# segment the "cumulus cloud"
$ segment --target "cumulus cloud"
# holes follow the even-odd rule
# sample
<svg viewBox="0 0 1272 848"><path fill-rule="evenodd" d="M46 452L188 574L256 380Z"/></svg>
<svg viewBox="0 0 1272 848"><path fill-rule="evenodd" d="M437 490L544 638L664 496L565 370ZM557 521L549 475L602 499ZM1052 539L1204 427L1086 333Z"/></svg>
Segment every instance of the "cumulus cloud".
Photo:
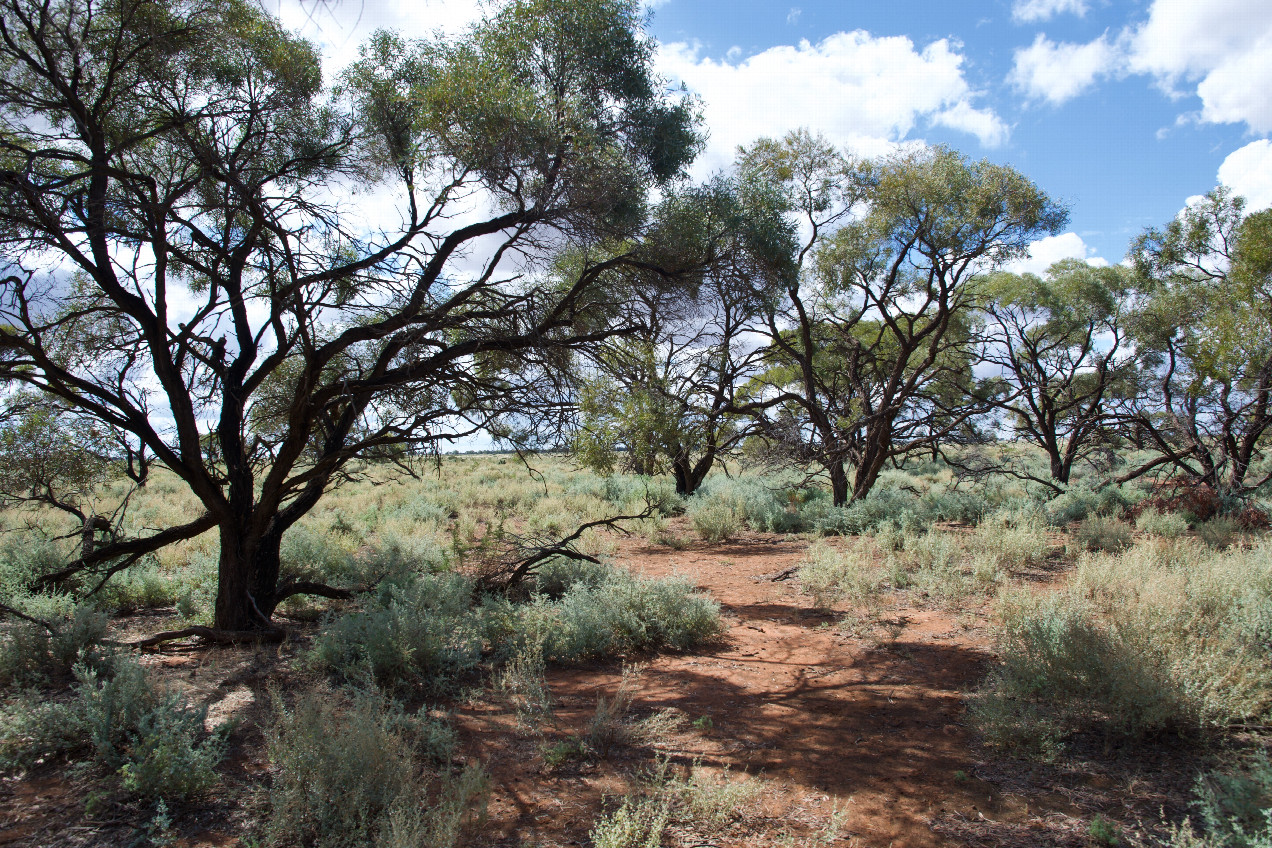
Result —
<svg viewBox="0 0 1272 848"><path fill-rule="evenodd" d="M738 146L762 136L779 136L804 125L865 156L890 151L920 124L939 125L974 134L985 147L1003 143L1009 129L992 110L975 106L977 96L962 74L963 57L947 39L936 41L919 50L907 37L876 37L865 31L839 32L819 42L776 46L742 60L717 61L702 55L700 45L680 43L661 45L657 61L660 72L701 95L711 138L699 167L708 170L726 167Z"/></svg>
<svg viewBox="0 0 1272 848"><path fill-rule="evenodd" d="M1060 43L1052 42L1040 33L1031 46L1014 51L1014 66L1007 79L1010 84L1029 98L1044 99L1053 104L1059 105L1081 94L1094 85L1099 78L1115 73L1120 61L1118 48L1104 36L1086 44Z"/></svg>
<svg viewBox="0 0 1272 848"><path fill-rule="evenodd" d="M1088 7L1085 0L1017 0L1012 5L1012 18L1018 23L1025 23L1043 21L1062 13L1071 13L1080 17L1085 15Z"/></svg>
<svg viewBox="0 0 1272 848"><path fill-rule="evenodd" d="M1128 65L1131 70L1153 75L1162 87L1177 95L1194 93L1203 101L1198 119L1214 123L1244 123L1257 133L1272 132L1272 100L1267 93L1272 87L1272 16L1268 12L1267 0L1154 0L1147 20L1129 33Z"/></svg>
<svg viewBox="0 0 1272 848"><path fill-rule="evenodd" d="M1082 259L1095 266L1102 267L1109 265L1107 260L1094 255L1095 251L1075 232L1067 232L1059 235L1045 237L1032 243L1029 256L1009 264L1005 269L1017 273L1033 273L1041 276L1053 264L1061 259L1072 258Z"/></svg>
<svg viewBox="0 0 1272 848"><path fill-rule="evenodd" d="M1248 201L1247 211L1258 211L1272 206L1272 141L1265 139L1250 143L1228 155L1218 169L1218 182L1231 187Z"/></svg>

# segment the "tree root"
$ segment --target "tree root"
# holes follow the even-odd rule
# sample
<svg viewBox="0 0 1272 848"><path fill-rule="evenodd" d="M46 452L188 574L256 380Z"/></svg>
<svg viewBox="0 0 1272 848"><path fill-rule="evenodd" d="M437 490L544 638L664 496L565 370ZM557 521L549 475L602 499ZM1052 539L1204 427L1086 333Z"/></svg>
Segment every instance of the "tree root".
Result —
<svg viewBox="0 0 1272 848"><path fill-rule="evenodd" d="M144 639L129 643L133 647L139 648L143 650L156 647L169 642L194 637L198 637L215 644L228 645L251 643L277 643L285 640L287 632L283 629L228 631L197 625L177 630L165 631Z"/></svg>

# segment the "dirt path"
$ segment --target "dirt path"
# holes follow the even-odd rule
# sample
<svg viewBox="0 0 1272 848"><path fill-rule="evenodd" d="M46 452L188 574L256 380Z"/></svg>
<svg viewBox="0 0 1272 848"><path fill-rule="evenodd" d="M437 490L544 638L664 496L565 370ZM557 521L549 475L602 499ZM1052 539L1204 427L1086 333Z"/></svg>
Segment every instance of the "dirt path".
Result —
<svg viewBox="0 0 1272 848"><path fill-rule="evenodd" d="M985 633L946 612L908 607L901 600L885 609L872 637L846 633L834 624L840 617L816 610L794 580L775 581L762 577L796 564L807 550L807 541L751 533L733 543L676 550L633 543L620 549L618 562L653 577L681 573L720 601L728 632L715 649L653 658L643 669L633 708L643 714L673 707L698 724L691 731L668 738L655 747L677 760L763 777L767 788L758 822L751 832L710 845L751 845L813 834L838 810L847 816L837 844L903 847L953 844L931 829L936 817L1014 817L1025 805L977 779L961 696L979 683L988 660ZM532 750L505 742L483 752L497 784L491 827L509 843L583 844L601 795L622 794L621 762L594 764L573 775L533 779L524 773ZM599 696L611 697L619 678L611 668L555 670L548 675L557 706L557 738L586 724Z"/></svg>

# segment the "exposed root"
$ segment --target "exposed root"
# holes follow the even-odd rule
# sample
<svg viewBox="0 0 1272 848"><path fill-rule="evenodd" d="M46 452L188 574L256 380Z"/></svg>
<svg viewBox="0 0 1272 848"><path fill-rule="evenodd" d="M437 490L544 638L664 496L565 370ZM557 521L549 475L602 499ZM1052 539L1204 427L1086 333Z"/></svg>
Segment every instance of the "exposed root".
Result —
<svg viewBox="0 0 1272 848"><path fill-rule="evenodd" d="M764 582L762 581L777 582L786 580L796 575L801 567L797 565L785 568L775 572L758 575L751 579L755 582Z"/></svg>
<svg viewBox="0 0 1272 848"><path fill-rule="evenodd" d="M284 641L288 633L282 628L258 630L227 631L197 625L177 630L161 632L150 637L130 643L134 647L144 650L170 642L193 637L198 637L212 643L226 645L250 643L275 643Z"/></svg>

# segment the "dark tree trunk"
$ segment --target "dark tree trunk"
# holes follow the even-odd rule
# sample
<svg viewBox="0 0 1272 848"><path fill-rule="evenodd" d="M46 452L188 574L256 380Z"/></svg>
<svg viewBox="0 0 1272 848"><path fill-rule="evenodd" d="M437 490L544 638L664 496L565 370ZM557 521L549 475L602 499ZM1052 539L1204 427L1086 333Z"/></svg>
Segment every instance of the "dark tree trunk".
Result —
<svg viewBox="0 0 1272 848"><path fill-rule="evenodd" d="M280 567L281 530L274 530L277 521L271 523L271 529L254 541L238 527L221 526L221 549L218 570L219 581L214 610L214 628L226 631L266 631L276 629L270 618L277 604L276 596Z"/></svg>
<svg viewBox="0 0 1272 848"><path fill-rule="evenodd" d="M692 495L700 486L713 466L715 451L710 449L696 463L692 462L688 452L683 450L677 453L672 464L672 471L675 481L677 494L684 496Z"/></svg>
<svg viewBox="0 0 1272 848"><path fill-rule="evenodd" d="M830 477L833 505L838 506L843 506L848 502L849 494L849 482L846 470L842 461L835 461L830 464L828 469Z"/></svg>

